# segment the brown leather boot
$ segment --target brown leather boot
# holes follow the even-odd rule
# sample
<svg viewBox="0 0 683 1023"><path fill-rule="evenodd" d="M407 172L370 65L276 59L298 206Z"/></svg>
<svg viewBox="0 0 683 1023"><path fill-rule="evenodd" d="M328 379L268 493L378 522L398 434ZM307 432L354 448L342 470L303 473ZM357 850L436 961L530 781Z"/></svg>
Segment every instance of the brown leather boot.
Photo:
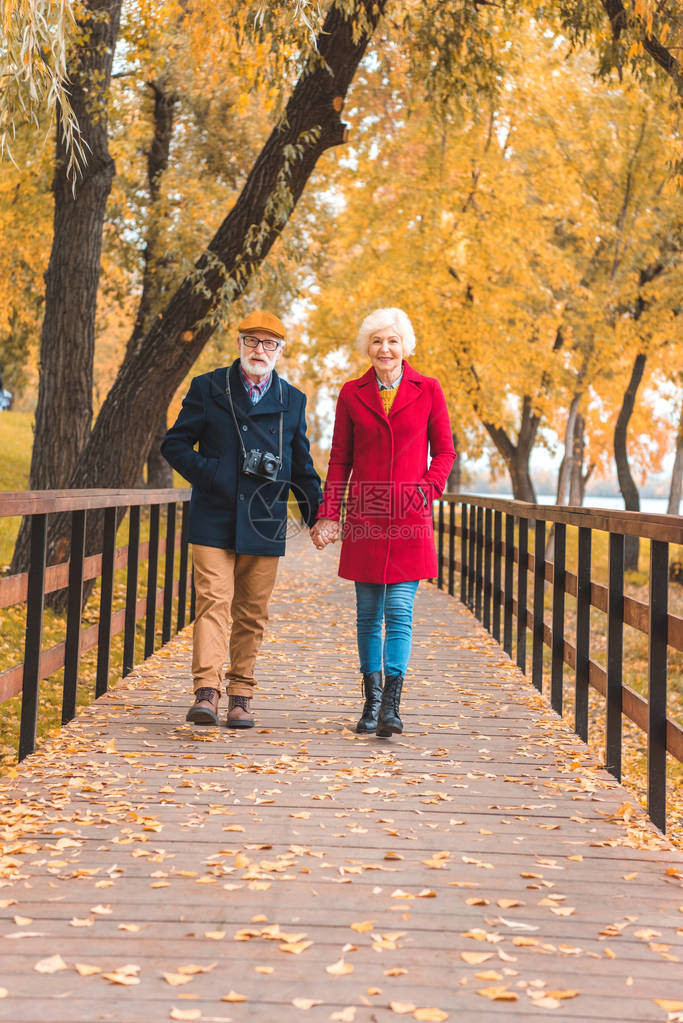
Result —
<svg viewBox="0 0 683 1023"><path fill-rule="evenodd" d="M229 695L229 702L227 719L226 724L228 728L250 728L255 726L254 717L250 709L252 698L239 695Z"/></svg>
<svg viewBox="0 0 683 1023"><path fill-rule="evenodd" d="M186 717L186 721L197 724L209 724L218 725L218 715L217 713L220 694L218 690L211 687L204 686L198 688L195 692L195 701L188 711Z"/></svg>

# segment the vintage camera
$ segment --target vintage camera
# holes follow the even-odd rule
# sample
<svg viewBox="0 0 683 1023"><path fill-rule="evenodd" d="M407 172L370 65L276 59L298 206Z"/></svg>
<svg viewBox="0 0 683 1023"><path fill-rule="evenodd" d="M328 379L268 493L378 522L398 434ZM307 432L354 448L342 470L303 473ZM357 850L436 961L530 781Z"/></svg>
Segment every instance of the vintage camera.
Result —
<svg viewBox="0 0 683 1023"><path fill-rule="evenodd" d="M258 449L251 449L245 453L242 466L242 470L245 475L273 481L277 479L278 473L282 463L280 457L270 452L262 452Z"/></svg>

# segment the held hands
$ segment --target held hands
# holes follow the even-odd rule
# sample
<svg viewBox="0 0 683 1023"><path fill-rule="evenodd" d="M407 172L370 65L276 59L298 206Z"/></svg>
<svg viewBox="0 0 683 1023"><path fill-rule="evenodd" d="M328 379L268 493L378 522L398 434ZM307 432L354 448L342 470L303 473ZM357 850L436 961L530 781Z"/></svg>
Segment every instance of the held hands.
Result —
<svg viewBox="0 0 683 1023"><path fill-rule="evenodd" d="M340 532L339 522L335 520L322 518L318 520L310 530L310 534L313 544L318 550L322 550L330 543L336 542L339 538Z"/></svg>

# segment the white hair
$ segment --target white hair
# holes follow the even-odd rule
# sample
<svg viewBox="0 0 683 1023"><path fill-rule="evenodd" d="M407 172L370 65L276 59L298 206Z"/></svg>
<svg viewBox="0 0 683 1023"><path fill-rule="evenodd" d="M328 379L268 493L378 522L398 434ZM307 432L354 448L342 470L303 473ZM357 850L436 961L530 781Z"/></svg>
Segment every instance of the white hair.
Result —
<svg viewBox="0 0 683 1023"><path fill-rule="evenodd" d="M411 323L405 312L398 308L383 308L372 311L362 322L358 332L356 342L358 351L363 355L367 355L371 338L377 331L390 327L394 329L402 341L403 356L408 357L414 352L416 343L415 334Z"/></svg>

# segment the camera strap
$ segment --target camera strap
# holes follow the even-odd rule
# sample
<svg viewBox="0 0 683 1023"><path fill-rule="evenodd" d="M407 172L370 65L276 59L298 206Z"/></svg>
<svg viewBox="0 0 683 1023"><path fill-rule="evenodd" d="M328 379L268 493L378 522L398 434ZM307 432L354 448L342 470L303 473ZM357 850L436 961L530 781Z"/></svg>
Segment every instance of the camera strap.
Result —
<svg viewBox="0 0 683 1023"><path fill-rule="evenodd" d="M230 387L229 374L229 367L226 371L226 385L225 392L228 398L231 412L233 420L242 451L243 459L247 454L235 410ZM283 438L283 424L284 414L281 410L279 414L279 447L278 456L282 464ZM278 375L279 395L279 399L282 403L282 382ZM255 428L259 430L258 426L254 424Z"/></svg>

